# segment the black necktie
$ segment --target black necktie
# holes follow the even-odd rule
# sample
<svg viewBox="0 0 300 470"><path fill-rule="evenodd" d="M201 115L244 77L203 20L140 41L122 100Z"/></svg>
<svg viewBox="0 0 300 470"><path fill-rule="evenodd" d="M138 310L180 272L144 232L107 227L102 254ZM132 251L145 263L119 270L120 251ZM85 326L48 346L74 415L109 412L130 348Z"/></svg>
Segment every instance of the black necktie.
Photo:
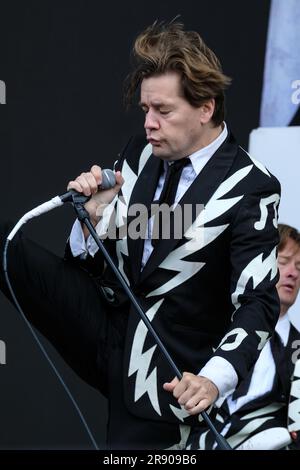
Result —
<svg viewBox="0 0 300 470"><path fill-rule="evenodd" d="M284 396L282 399L288 396L288 392L290 385L290 380L288 368L288 360L291 360L291 358L288 358L286 354L286 349L282 342L282 341L278 333L275 330L270 342L271 349L275 364L276 370L275 380L273 388L279 385L281 392L283 392Z"/></svg>
<svg viewBox="0 0 300 470"><path fill-rule="evenodd" d="M174 203L176 195L177 189L184 166L188 165L190 162L189 158L183 158L173 162L168 162L168 166L166 175L162 191L159 198L158 203L159 205L164 203L170 206Z"/></svg>
<svg viewBox="0 0 300 470"><path fill-rule="evenodd" d="M186 157L176 161L172 162L168 162L168 166L163 187L160 196L158 200L152 203L158 206L162 204L167 204L170 208L174 203L178 186L183 168L190 163L190 159ZM159 238L154 238L150 241L154 247L161 237L162 229L162 223L159 219L159 213L154 218L153 227L156 227L156 224L159 224Z"/></svg>

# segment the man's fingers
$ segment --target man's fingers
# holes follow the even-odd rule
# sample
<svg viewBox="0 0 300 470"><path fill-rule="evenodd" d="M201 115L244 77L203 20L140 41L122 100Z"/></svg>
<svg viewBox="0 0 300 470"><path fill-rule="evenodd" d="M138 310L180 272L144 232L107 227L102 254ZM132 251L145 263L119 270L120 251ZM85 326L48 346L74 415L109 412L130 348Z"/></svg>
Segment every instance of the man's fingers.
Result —
<svg viewBox="0 0 300 470"><path fill-rule="evenodd" d="M90 171L81 173L75 180L68 183L67 190L74 189L79 192L83 193L84 195L89 196L98 192L98 186L101 185L102 179L102 172L101 167L97 165L93 165ZM116 180L116 184L113 189L116 194L118 193L120 189L124 182L124 179L120 171L115 173Z"/></svg>
<svg viewBox="0 0 300 470"><path fill-rule="evenodd" d="M120 171L117 171L115 174L116 179L116 183L119 187L119 188L123 185L124 181L124 179Z"/></svg>
<svg viewBox="0 0 300 470"><path fill-rule="evenodd" d="M94 175L90 172L84 174L85 180L89 187L92 194L94 194L98 192L98 184L97 180Z"/></svg>
<svg viewBox="0 0 300 470"><path fill-rule="evenodd" d="M86 173L82 173L81 175L76 178L76 183L77 181L80 185L82 189L83 194L87 196L90 196L91 194L91 189L89 184L87 180Z"/></svg>
<svg viewBox="0 0 300 470"><path fill-rule="evenodd" d="M165 391L172 392L176 386L179 382L178 378L176 376L171 382L163 384L163 387Z"/></svg>
<svg viewBox="0 0 300 470"><path fill-rule="evenodd" d="M210 405L211 404L207 398L203 399L197 404L196 405L189 408L185 408L191 416L192 415L196 415L208 408Z"/></svg>
<svg viewBox="0 0 300 470"><path fill-rule="evenodd" d="M80 184L76 181L70 181L68 184L67 189L68 191L72 189L73 189L79 192L82 192L82 189Z"/></svg>
<svg viewBox="0 0 300 470"><path fill-rule="evenodd" d="M205 401L209 402L209 398L206 393L202 393L204 392L200 389L197 393L193 394L186 400L185 401L184 406L187 411L191 410L198 406L201 402L203 406L203 402Z"/></svg>
<svg viewBox="0 0 300 470"><path fill-rule="evenodd" d="M183 378L178 383L173 393L174 397L177 399L180 404L184 404L192 395L198 391L198 385L195 381L195 376L192 374L187 373L183 372ZM196 382L199 379L197 378L196 378ZM181 399L182 403L180 401Z"/></svg>
<svg viewBox="0 0 300 470"><path fill-rule="evenodd" d="M195 415L201 412L210 406L218 398L218 390L214 383L207 378L184 372L181 380L175 379L171 382L163 385L165 390L173 393L173 395L181 406L185 408L190 415Z"/></svg>
<svg viewBox="0 0 300 470"><path fill-rule="evenodd" d="M102 180L102 174L101 167L97 165L93 165L90 170L96 181L98 187L101 184Z"/></svg>

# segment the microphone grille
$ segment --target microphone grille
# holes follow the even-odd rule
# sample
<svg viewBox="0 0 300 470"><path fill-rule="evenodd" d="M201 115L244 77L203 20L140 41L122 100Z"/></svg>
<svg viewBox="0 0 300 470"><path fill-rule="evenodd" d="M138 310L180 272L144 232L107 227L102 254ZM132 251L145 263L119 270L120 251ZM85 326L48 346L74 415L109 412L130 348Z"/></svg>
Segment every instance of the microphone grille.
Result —
<svg viewBox="0 0 300 470"><path fill-rule="evenodd" d="M115 186L116 182L115 175L113 171L109 169L106 169L102 170L102 180L101 187L103 190L108 189L109 189Z"/></svg>

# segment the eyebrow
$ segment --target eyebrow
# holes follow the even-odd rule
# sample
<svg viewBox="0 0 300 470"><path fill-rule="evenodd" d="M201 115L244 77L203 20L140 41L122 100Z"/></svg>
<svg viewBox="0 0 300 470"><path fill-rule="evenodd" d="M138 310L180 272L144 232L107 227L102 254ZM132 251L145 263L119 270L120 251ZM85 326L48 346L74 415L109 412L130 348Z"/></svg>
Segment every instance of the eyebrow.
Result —
<svg viewBox="0 0 300 470"><path fill-rule="evenodd" d="M164 102L160 101L155 101L151 103L152 106L156 108L162 107L165 106L171 106L171 104L169 103ZM138 102L140 103L138 103L140 107L145 106L149 107L148 106L147 104L141 101Z"/></svg>
<svg viewBox="0 0 300 470"><path fill-rule="evenodd" d="M278 255L278 259L279 257L284 259L285 260L291 260L293 257L293 255L287 256L289 255L281 255L279 252ZM296 261L296 265L300 265L300 261Z"/></svg>

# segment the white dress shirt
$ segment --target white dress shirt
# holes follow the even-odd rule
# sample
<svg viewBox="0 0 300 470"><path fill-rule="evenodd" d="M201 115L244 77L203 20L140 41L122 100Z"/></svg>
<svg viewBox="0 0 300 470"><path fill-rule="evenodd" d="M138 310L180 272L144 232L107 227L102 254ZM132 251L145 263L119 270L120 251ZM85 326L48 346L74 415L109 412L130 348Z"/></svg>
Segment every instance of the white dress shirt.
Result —
<svg viewBox="0 0 300 470"><path fill-rule="evenodd" d="M226 124L224 121L222 133L212 142L207 146L195 152L189 156L191 163L184 167L181 175L176 194L174 204L176 205L201 171L207 162L227 138L228 132ZM218 407L223 402L226 397L232 393L236 386L238 381L237 375L232 365L226 359L219 357L212 357L200 371L199 375L206 377L212 381L217 387L219 391L219 398L217 402ZM88 252L93 257L98 249L98 248L91 236L85 241L80 222L76 220L73 226L70 236L70 246L73 256L86 256ZM153 217L149 220L148 227L148 238L145 239L143 252L141 269L143 269L153 250L151 242L151 236L153 225ZM164 173L160 176L153 201L158 200L162 190L167 170L167 162L165 162Z"/></svg>

